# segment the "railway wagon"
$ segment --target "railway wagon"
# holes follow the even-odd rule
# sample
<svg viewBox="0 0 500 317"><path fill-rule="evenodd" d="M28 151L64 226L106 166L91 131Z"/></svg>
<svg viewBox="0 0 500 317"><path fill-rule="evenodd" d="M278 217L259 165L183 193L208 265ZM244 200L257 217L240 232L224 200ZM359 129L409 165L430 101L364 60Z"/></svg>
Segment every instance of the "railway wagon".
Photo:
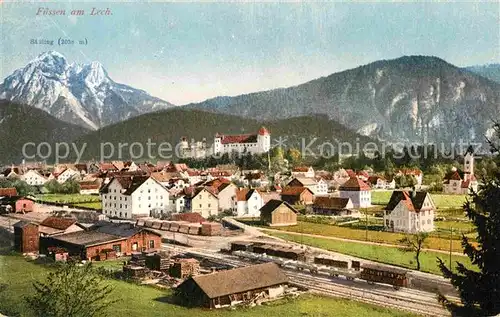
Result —
<svg viewBox="0 0 500 317"><path fill-rule="evenodd" d="M252 245L252 242L244 241L235 241L231 243L230 250L234 252L235 251L249 251Z"/></svg>
<svg viewBox="0 0 500 317"><path fill-rule="evenodd" d="M384 267L377 265L367 264L362 265L362 270L359 275L359 278L365 280L371 284L375 283L380 283L393 285L395 289L399 289L401 287L408 287L408 278L406 270L393 268Z"/></svg>
<svg viewBox="0 0 500 317"><path fill-rule="evenodd" d="M316 264L320 264L334 267L339 268L348 269L350 265L349 266L350 262L348 261L344 261L338 260L328 257L321 256L318 256L314 257L314 263Z"/></svg>

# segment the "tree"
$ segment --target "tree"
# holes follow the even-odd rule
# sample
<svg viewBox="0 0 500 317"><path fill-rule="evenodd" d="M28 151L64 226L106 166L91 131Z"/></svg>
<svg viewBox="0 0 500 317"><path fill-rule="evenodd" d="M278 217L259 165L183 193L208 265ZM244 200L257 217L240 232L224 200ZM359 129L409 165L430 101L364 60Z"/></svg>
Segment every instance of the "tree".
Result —
<svg viewBox="0 0 500 317"><path fill-rule="evenodd" d="M471 243L464 234L461 242L465 253L476 268L472 269L467 269L464 264L457 261L454 271L447 267L442 260L438 258L438 263L444 277L450 279L452 284L459 292L462 305L458 305L451 302L444 296L440 294L440 302L456 315L465 316L493 316L500 313L500 201L500 172L497 170L483 178L477 193L473 191L464 206L465 212L476 228L476 244ZM498 153L498 146L489 140L492 153ZM494 124L495 134L500 137L500 124ZM500 161L497 155L497 166Z"/></svg>
<svg viewBox="0 0 500 317"><path fill-rule="evenodd" d="M296 165L300 163L302 159L302 156L301 151L295 148L289 148L286 152L285 157L292 165Z"/></svg>
<svg viewBox="0 0 500 317"><path fill-rule="evenodd" d="M116 301L108 299L113 289L109 284L106 284L103 276L96 273L90 263L80 267L71 263L67 263L48 275L47 279L43 282L38 281L34 283L35 293L25 299L28 305L36 316L51 317L84 317L105 316L107 307Z"/></svg>
<svg viewBox="0 0 500 317"><path fill-rule="evenodd" d="M411 235L407 235L400 240L399 241L402 245L401 251L406 252L414 252L415 254L416 266L416 270L420 271L421 266L420 261L420 256L421 252L425 245L425 241L428 237L428 233L423 232L419 232Z"/></svg>

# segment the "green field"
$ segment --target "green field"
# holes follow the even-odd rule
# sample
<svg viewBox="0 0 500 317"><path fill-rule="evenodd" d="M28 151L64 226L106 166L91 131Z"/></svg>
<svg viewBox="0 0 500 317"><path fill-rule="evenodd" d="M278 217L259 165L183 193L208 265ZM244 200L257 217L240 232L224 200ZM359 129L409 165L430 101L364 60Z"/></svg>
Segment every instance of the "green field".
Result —
<svg viewBox="0 0 500 317"><path fill-rule="evenodd" d="M69 203L81 203L96 202L100 202L101 200L99 196L95 195L68 194L41 194L43 195L38 195L35 197L39 200L48 202Z"/></svg>
<svg viewBox="0 0 500 317"><path fill-rule="evenodd" d="M397 248L393 248L384 246L370 245L354 242L349 242L332 240L321 238L287 234L285 233L269 232L269 234L286 240L344 254L378 262L414 269L416 266L413 253L406 253L401 251ZM438 267L436 259L439 257L448 264L449 260L449 254L428 251L424 251L421 255L421 271L440 275L440 271ZM468 268L472 267L468 257L452 255L452 262L459 261L464 263Z"/></svg>
<svg viewBox="0 0 500 317"><path fill-rule="evenodd" d="M401 233L396 233L372 230L366 230L359 228L354 228L345 226L341 226L317 223L305 222L299 221L297 226L275 227L274 229L283 231L317 235L347 239L392 244L397 245L399 242L405 235ZM432 249L450 251L449 231L443 231L445 232L438 231L429 236L426 241L427 247ZM461 236L457 230L453 236L452 247L452 252L462 252L462 248L459 240L461 240ZM438 234L443 237L437 237Z"/></svg>
<svg viewBox="0 0 500 317"><path fill-rule="evenodd" d="M102 205L101 201L95 201L95 202L77 203L73 205L76 207L83 207L97 209L102 209Z"/></svg>
<svg viewBox="0 0 500 317"><path fill-rule="evenodd" d="M190 309L171 304L169 300L171 292L148 286L142 286L121 281L109 280L110 284L115 288L112 296L119 300L111 306L107 314L111 316L127 316L140 317L163 316L189 317L196 316L220 317L239 316L247 317L276 316L298 317L305 316L323 317L330 316L377 317L392 317L415 316L410 314L347 300L343 300L311 295L305 295L296 299L286 299L265 305L252 308L243 308L214 310ZM23 301L23 296L29 295L32 290L32 282L44 278L49 269L41 265L28 262L22 257L15 255L0 255L0 312L9 316L31 316Z"/></svg>
<svg viewBox="0 0 500 317"><path fill-rule="evenodd" d="M461 195L439 194L430 194L435 204L437 209L446 209L451 208L460 209L463 205L466 200L467 195ZM389 201L393 191L375 191L375 190L371 192L371 196L372 204L377 205L386 205Z"/></svg>

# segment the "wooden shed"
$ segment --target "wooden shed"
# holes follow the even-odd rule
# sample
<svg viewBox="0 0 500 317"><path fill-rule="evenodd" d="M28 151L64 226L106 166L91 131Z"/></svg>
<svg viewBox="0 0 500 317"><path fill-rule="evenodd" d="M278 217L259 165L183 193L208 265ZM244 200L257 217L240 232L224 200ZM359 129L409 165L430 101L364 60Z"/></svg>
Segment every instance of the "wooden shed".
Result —
<svg viewBox="0 0 500 317"><path fill-rule="evenodd" d="M285 288L288 283L288 278L280 268L274 263L260 264L222 271L204 275L199 275L191 277L177 287L176 293L183 303L192 306L199 306L209 308L217 308L251 300L261 296L270 297L276 297L283 293Z"/></svg>
<svg viewBox="0 0 500 317"><path fill-rule="evenodd" d="M35 223L24 221L18 221L14 226L14 247L16 251L23 253L38 252L39 250L39 239L40 241L39 232L39 226Z"/></svg>
<svg viewBox="0 0 500 317"><path fill-rule="evenodd" d="M261 221L266 224L270 226L288 226L297 224L297 217L298 211L285 201L272 199L268 202L260 209L261 215Z"/></svg>

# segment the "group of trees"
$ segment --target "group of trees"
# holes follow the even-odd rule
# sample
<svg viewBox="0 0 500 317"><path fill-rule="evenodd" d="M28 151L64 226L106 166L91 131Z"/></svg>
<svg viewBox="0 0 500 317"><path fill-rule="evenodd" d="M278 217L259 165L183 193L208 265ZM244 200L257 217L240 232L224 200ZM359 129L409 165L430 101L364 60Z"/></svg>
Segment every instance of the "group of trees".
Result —
<svg viewBox="0 0 500 317"><path fill-rule="evenodd" d="M79 193L80 191L80 185L79 185L78 181L74 180L75 179L70 179L63 183L62 184L58 182L58 181L54 179L46 183L44 186L48 193L55 194L72 194Z"/></svg>
<svg viewBox="0 0 500 317"><path fill-rule="evenodd" d="M36 194L38 192L37 188L29 185L25 182L21 180L17 179L0 179L0 188L16 188L18 195L24 196Z"/></svg>

